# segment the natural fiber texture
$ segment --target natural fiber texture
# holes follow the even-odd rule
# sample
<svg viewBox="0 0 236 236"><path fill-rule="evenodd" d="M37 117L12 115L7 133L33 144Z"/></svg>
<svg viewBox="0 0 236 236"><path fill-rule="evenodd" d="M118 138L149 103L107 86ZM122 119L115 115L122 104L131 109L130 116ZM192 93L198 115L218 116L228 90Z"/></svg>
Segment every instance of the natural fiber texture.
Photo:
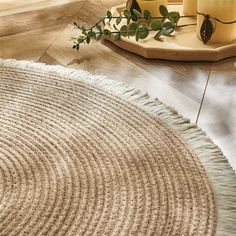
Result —
<svg viewBox="0 0 236 236"><path fill-rule="evenodd" d="M219 150L201 131L157 100L150 99L148 96L117 82L107 80L101 77L95 77L84 71L71 70L56 66L47 66L24 61L0 60L0 235L176 235L215 235L233 235L235 228L236 211L235 207L236 197L236 177Z"/></svg>

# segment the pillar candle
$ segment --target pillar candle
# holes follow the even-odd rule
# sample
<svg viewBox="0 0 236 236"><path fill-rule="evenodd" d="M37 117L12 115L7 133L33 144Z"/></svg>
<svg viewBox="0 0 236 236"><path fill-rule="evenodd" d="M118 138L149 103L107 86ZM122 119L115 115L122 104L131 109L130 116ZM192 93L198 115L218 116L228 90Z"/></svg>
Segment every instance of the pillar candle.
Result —
<svg viewBox="0 0 236 236"><path fill-rule="evenodd" d="M144 10L148 10L154 18L155 17L160 17L161 15L159 11L160 4L161 5L167 6L167 0L137 0L138 3L143 13Z"/></svg>
<svg viewBox="0 0 236 236"><path fill-rule="evenodd" d="M236 20L236 0L198 0L198 7L197 9L199 13L202 13L208 15L213 18L216 18L224 22L231 22ZM212 36L209 42L210 43L226 43L232 41L236 39L236 23L232 24L224 24L219 22L215 20L215 31ZM197 21L197 35L201 40L200 31L201 27L204 20L204 16L198 14Z"/></svg>
<svg viewBox="0 0 236 236"><path fill-rule="evenodd" d="M196 15L197 9L197 4L198 0L183 0L183 11L184 15Z"/></svg>

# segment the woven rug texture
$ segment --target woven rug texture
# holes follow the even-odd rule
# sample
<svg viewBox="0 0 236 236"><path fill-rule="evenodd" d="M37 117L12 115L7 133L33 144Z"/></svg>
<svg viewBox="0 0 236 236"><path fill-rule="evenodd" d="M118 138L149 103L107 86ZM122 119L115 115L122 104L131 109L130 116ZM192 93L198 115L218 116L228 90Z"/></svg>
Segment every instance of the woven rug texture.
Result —
<svg viewBox="0 0 236 236"><path fill-rule="evenodd" d="M95 84L86 81L90 80L102 81L102 78L94 78L86 72L80 71L73 77L71 72L61 73L62 68L46 69L45 65L30 66L25 62L17 66L12 62L0 65L0 235L198 235L215 235L217 226L217 206L211 180L201 161L191 145L157 115L151 114L134 103Z"/></svg>

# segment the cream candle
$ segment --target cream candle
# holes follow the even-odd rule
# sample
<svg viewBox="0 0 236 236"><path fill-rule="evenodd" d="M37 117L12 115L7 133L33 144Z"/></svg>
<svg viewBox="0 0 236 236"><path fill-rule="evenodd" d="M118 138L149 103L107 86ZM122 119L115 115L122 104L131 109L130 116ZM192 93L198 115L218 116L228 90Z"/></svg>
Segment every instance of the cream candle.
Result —
<svg viewBox="0 0 236 236"><path fill-rule="evenodd" d="M148 10L154 18L155 17L160 17L161 15L159 11L160 4L161 5L167 6L167 0L137 0L138 3L143 13L144 10Z"/></svg>
<svg viewBox="0 0 236 236"><path fill-rule="evenodd" d="M197 9L197 4L198 0L183 0L183 11L184 15L196 15Z"/></svg>
<svg viewBox="0 0 236 236"><path fill-rule="evenodd" d="M199 14L198 13L197 22L197 35L201 40L201 36L200 32L202 24L204 20L204 16L200 14L210 15L209 16L214 19L214 17L215 18L223 22L231 22L236 20L236 0L198 0L198 6L197 10ZM214 20L215 22L215 32L213 33L209 43L226 43L232 41L236 39L236 23L230 24L224 24L216 20Z"/></svg>

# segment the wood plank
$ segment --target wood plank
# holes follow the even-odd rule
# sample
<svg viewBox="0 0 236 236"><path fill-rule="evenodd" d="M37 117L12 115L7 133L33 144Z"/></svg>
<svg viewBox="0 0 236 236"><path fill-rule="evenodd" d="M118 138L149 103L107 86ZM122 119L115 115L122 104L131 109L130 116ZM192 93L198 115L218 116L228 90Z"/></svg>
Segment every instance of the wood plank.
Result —
<svg viewBox="0 0 236 236"><path fill-rule="evenodd" d="M236 92L236 57L230 59L219 62L214 64L204 100L202 108L199 119L199 124L208 134L216 143L221 148L235 170L236 170Z"/></svg>
<svg viewBox="0 0 236 236"><path fill-rule="evenodd" d="M16 0L1 0L0 5L0 17L3 16L15 14L24 12L28 12L38 10L55 6L64 5L70 3L74 3L79 2L84 0L63 0L57 1L59 0Z"/></svg>
<svg viewBox="0 0 236 236"><path fill-rule="evenodd" d="M207 80L208 75L210 71L212 63L208 62L185 62L171 61L148 59L148 60L142 57L128 52L120 49L107 41L102 43L110 48L115 52L118 53L127 59L131 61L140 67L144 69L159 79L180 91L184 94L189 97L196 102L200 104L202 99L202 97Z"/></svg>
<svg viewBox="0 0 236 236"><path fill-rule="evenodd" d="M27 32L4 37L0 37L0 58L10 58L21 59L34 60L38 60L44 52L57 36L61 31L61 26L56 26L54 27L46 28L38 30L32 31Z"/></svg>
<svg viewBox="0 0 236 236"><path fill-rule="evenodd" d="M133 54L119 48L107 41L103 42L103 44L108 47L114 52L120 55L127 60L132 62L141 68L147 71L159 79L180 91L191 98L191 99L200 104L209 73L212 63L210 62L179 62L175 61L153 60L147 60L144 58ZM97 19L96 15L101 16L102 12L106 12L107 2L111 2L107 0L102 0L102 4L99 4L97 0L95 4L103 5L104 10L97 7L95 8L94 0L92 0L90 5L84 5L80 12L81 16L80 18L80 22L89 24L93 24ZM73 37L77 35L75 30ZM92 15L96 17L87 17Z"/></svg>
<svg viewBox="0 0 236 236"><path fill-rule="evenodd" d="M176 108L179 112L188 117L194 122L197 117L209 70L210 63L188 63L172 62L153 60L147 60L132 54L126 52L107 43L94 43L82 47L79 53L71 49L73 42L70 38L78 36L79 31L74 29L70 24L50 47L40 61L52 63L51 57L55 59L55 64L59 63L65 66L87 70L95 74L103 74L109 78L125 82L142 90L147 91L154 97L158 97L164 102ZM90 24L96 22L98 16L103 15L107 9L106 0L101 2L92 0L86 2L76 16L80 22ZM48 56L50 56L50 60L48 62Z"/></svg>
<svg viewBox="0 0 236 236"><path fill-rule="evenodd" d="M15 10L13 15L5 16L0 17L0 39L0 57L5 58L10 58L25 59L38 60L49 46L66 26L71 20L83 4L83 1L74 1L74 3L62 4L62 0L58 5L47 7L51 4L45 4L43 9L38 10L37 8L39 3L41 4L45 1L39 1L35 0L37 1L24 2L26 4L31 4L35 3L34 8L30 11L15 14L18 10L17 6L24 1L15 3ZM12 1L13 4L16 1ZM52 0L50 3L52 4Z"/></svg>
<svg viewBox="0 0 236 236"><path fill-rule="evenodd" d="M32 30L35 30L49 27L53 27L62 24L68 24L72 18L80 8L84 2L80 1L76 2L67 4L61 4L57 6L45 7L41 9L37 9L33 10L9 15L5 16L0 16L0 36L3 36L15 34Z"/></svg>

